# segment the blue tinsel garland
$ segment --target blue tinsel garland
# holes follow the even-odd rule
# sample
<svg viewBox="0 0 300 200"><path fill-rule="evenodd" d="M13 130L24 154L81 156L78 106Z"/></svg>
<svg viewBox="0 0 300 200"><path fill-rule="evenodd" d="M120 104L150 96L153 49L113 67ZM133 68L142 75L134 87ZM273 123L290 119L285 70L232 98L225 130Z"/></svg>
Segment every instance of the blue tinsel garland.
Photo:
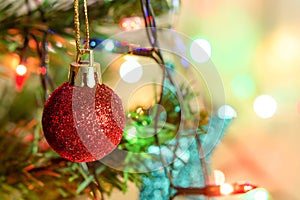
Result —
<svg viewBox="0 0 300 200"><path fill-rule="evenodd" d="M204 182L204 175L201 166L196 141L194 138L189 145L189 147L183 153L181 147L176 151L180 151L180 159L175 160L175 162L171 165L167 166L167 170L170 170L172 173L172 181L174 186L185 187L203 187L205 183ZM151 176L143 176L143 186L140 191L140 200L169 200L169 197L173 195L176 191L170 189L170 181L165 173L164 169L160 168L159 170L153 171L151 172ZM222 138L225 130L229 124L230 120L226 120L212 117L208 126L206 134L201 135L202 145L205 152L205 157L207 162L209 161L212 152L216 146ZM201 200L205 197L198 196L189 196L184 199L194 199ZM186 142L184 137L179 142L183 143L179 146L182 147ZM168 155L164 155L165 159L168 159ZM163 152L167 147L162 147ZM179 152L175 152L176 154Z"/></svg>

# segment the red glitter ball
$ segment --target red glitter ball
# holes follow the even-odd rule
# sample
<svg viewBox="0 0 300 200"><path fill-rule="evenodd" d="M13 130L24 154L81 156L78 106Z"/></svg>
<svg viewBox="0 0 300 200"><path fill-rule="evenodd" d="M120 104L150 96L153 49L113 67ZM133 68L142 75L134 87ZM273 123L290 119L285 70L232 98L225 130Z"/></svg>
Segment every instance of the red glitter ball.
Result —
<svg viewBox="0 0 300 200"><path fill-rule="evenodd" d="M121 140L125 124L125 118L121 100L109 87L104 84L97 84L95 88L70 86L67 82L56 89L50 96L45 104L42 119L43 129L45 137L50 146L61 156L73 162L89 162L99 160L114 150Z"/></svg>

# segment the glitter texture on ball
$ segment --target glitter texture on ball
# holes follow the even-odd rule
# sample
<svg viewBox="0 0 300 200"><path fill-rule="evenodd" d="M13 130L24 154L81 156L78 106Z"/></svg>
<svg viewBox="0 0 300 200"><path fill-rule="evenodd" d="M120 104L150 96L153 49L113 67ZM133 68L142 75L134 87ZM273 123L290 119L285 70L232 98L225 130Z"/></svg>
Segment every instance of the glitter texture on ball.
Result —
<svg viewBox="0 0 300 200"><path fill-rule="evenodd" d="M104 84L97 84L95 88L71 86L66 82L54 91L45 103L42 120L44 134L47 141L52 148L61 156L73 162L90 162L98 160L104 157L114 150L120 142L122 137L125 124L125 118L121 100L114 91Z"/></svg>

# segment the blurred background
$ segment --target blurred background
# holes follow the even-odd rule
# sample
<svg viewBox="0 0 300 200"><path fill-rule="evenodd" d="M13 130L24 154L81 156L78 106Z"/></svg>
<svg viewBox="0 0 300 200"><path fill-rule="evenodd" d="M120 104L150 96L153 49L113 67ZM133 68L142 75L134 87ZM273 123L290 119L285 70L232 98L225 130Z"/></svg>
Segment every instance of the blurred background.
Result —
<svg viewBox="0 0 300 200"><path fill-rule="evenodd" d="M183 0L180 7L172 16L172 25L174 29L203 45L222 78L226 99L227 115L235 117L212 156L212 170L220 170L225 174L226 182L233 182L237 180L248 180L266 189L275 200L295 200L300 199L300 195L298 191L300 184L300 161L299 157L300 149L299 141L300 96L299 92L300 81L298 77L300 73L300 0ZM12 44L7 50L2 42L1 51L1 65L0 90L2 94L0 112L2 132L18 128L10 119L19 120L19 125L27 124L30 118L36 117L36 113L27 114L30 110L42 104L37 99L36 91L43 91L37 85L39 81L37 76L26 82L23 89L15 89L14 68L19 63L18 58L15 54L2 52L17 49ZM68 55L63 62L56 56L50 61L59 65L60 74L55 74L54 81L60 84L66 75L68 66L73 54L69 51L57 50L59 53ZM108 199L138 199L138 190L130 184L129 191L125 196L117 191ZM65 48L69 48L73 45L66 42L64 38L72 38L71 31L69 35L63 37L55 36ZM116 34L115 29L102 27L100 32L107 34L111 31ZM27 62L36 63L34 58ZM65 6L70 5L69 1L65 1ZM2 29L2 35L6 32ZM132 9L128 7L123 10ZM159 23L164 21L159 19Z"/></svg>
<svg viewBox="0 0 300 200"><path fill-rule="evenodd" d="M222 77L225 89L227 103L233 107L237 115L225 135L224 139L214 153L212 162L213 168L223 171L227 179L232 181L241 179L250 180L268 189L275 199L300 199L297 189L299 186L300 176L298 172L300 164L299 153L299 104L299 80L298 76L300 68L300 18L299 13L300 1L292 0L285 1L281 0L270 1L266 0L262 1L234 0L225 1L219 0L212 1L204 0L197 1L183 1L181 13L178 24L178 29L193 38L198 37L207 39L211 46L211 58ZM263 98L256 99L261 95L270 95Z"/></svg>

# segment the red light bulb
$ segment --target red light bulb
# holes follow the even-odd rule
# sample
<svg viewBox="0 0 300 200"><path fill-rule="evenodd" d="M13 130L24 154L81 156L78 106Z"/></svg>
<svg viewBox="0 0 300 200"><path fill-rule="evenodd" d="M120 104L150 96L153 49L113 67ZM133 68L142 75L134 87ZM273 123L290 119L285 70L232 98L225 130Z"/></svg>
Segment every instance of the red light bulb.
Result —
<svg viewBox="0 0 300 200"><path fill-rule="evenodd" d="M25 83L28 76L28 71L26 66L21 64L17 66L15 70L15 83L16 89L17 91L21 91Z"/></svg>

